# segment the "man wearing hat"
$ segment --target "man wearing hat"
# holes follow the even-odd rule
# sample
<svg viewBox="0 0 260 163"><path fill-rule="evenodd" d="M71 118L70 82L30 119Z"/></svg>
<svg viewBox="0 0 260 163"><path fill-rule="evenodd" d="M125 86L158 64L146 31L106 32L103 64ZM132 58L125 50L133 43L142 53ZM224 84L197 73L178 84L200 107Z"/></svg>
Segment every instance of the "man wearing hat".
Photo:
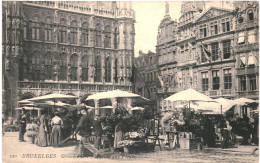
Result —
<svg viewBox="0 0 260 163"><path fill-rule="evenodd" d="M83 145L87 143L88 143L88 138L90 137L91 133L91 120L88 114L87 115L87 111L86 108L81 108L80 111L82 115L80 119L76 129L74 133L75 134L77 134L78 133L81 137L79 149L79 155L82 156L83 154Z"/></svg>
<svg viewBox="0 0 260 163"><path fill-rule="evenodd" d="M26 131L26 117L25 110L23 107L20 114L18 117L19 132L19 139L20 143L22 141L24 141L24 135Z"/></svg>

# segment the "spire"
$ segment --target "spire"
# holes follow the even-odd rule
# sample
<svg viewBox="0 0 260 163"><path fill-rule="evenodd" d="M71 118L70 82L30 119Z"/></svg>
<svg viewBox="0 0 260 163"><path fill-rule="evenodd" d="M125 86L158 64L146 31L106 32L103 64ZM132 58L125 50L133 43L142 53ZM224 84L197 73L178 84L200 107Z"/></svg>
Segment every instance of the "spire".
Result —
<svg viewBox="0 0 260 163"><path fill-rule="evenodd" d="M169 16L169 5L167 1L166 0L165 9L165 16Z"/></svg>

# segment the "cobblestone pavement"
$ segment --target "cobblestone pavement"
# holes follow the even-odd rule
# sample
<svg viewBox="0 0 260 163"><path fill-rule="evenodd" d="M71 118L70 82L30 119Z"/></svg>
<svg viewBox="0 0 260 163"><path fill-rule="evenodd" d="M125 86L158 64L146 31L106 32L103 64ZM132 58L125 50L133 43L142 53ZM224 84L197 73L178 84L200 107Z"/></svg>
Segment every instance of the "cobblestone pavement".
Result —
<svg viewBox="0 0 260 163"><path fill-rule="evenodd" d="M199 163L208 162L229 162L234 163L241 162L251 163L258 162L258 150L255 154L251 154L257 146L238 146L238 148L221 149L219 148L211 148L200 150L190 150L174 149L176 150L169 149L165 149L161 151L157 147L155 152L143 153L136 154L132 155L125 155L119 154L113 155L112 159L108 159L100 158L102 159L88 158L76 158L75 151L75 146L71 146L58 148L48 147L39 147L27 141L25 142L18 142L18 132L12 133L6 133L3 137L2 149L3 149L2 157L3 159L2 161L6 163L23 163L32 162L36 163L45 162L43 163L50 162L90 162L100 163L109 162L141 162L141 163L148 162L152 162L156 163L159 162L163 163L168 162L176 162L180 163L187 162L201 162Z"/></svg>

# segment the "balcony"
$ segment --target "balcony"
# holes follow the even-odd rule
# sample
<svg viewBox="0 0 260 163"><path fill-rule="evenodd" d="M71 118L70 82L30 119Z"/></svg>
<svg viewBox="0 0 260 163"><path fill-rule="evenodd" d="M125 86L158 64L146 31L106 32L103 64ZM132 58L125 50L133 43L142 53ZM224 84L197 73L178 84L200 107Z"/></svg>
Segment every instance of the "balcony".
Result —
<svg viewBox="0 0 260 163"><path fill-rule="evenodd" d="M229 89L224 89L222 90L212 90L201 92L202 93L208 96L213 97L229 96L234 96L235 94L235 90Z"/></svg>
<svg viewBox="0 0 260 163"><path fill-rule="evenodd" d="M243 75L250 74L254 74L259 72L258 67L257 65L257 67L253 67L241 68L237 69L237 75Z"/></svg>
<svg viewBox="0 0 260 163"><path fill-rule="evenodd" d="M174 88L170 87L168 88L158 88L157 94L158 92L158 94L169 93L175 93L179 91L179 89L178 88Z"/></svg>
<svg viewBox="0 0 260 163"><path fill-rule="evenodd" d="M113 85L109 84L97 83L73 83L55 82L56 83L49 82L45 82L27 81L18 81L17 85L18 90L23 91L27 91L25 92L32 91L56 91L68 91L94 93L102 91L108 91L118 89L126 91L132 91L132 86Z"/></svg>

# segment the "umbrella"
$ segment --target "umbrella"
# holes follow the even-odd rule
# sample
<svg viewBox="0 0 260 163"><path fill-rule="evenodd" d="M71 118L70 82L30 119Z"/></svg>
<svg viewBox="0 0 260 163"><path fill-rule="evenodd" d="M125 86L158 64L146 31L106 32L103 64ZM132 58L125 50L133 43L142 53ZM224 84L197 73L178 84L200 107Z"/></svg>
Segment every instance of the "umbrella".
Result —
<svg viewBox="0 0 260 163"><path fill-rule="evenodd" d="M105 106L101 107L98 108L110 109L113 109L113 106Z"/></svg>
<svg viewBox="0 0 260 163"><path fill-rule="evenodd" d="M251 99L245 98L237 98L239 99L235 99L234 102L235 104L242 105L247 105L249 103L257 103L257 101Z"/></svg>
<svg viewBox="0 0 260 163"><path fill-rule="evenodd" d="M199 92L192 89L189 89L182 91L172 95L172 96L169 97L164 100L173 101L197 101L212 102L216 102L213 99Z"/></svg>
<svg viewBox="0 0 260 163"><path fill-rule="evenodd" d="M97 100L111 98L116 98L123 97L127 98L132 97L141 97L140 95L124 91L118 90L115 90L111 91L103 92L88 96L89 97L85 100Z"/></svg>
<svg viewBox="0 0 260 163"><path fill-rule="evenodd" d="M211 98L199 92L192 89L189 89L182 91L172 95L172 96L169 97L164 100L176 102L179 101L188 101L189 103L189 109L191 108L190 106L190 102L198 101L209 102L217 102L215 101Z"/></svg>
<svg viewBox="0 0 260 163"><path fill-rule="evenodd" d="M45 95L37 97L35 97L27 100L32 101L39 101L44 100L42 101L50 100L54 100L55 103L55 100L60 99L60 100L65 99L75 99L78 97L70 95L66 95L55 93L51 94Z"/></svg>
<svg viewBox="0 0 260 163"><path fill-rule="evenodd" d="M19 101L17 102L23 104L30 103L32 102L27 99L24 100Z"/></svg>
<svg viewBox="0 0 260 163"><path fill-rule="evenodd" d="M19 107L14 110L22 110L22 108L24 108L26 110L35 110L33 109L38 110L43 110L43 108L34 107Z"/></svg>
<svg viewBox="0 0 260 163"><path fill-rule="evenodd" d="M61 94L55 93L51 94L45 95L37 97L35 97L27 100L32 101L44 101L53 100L54 104L53 102L53 105L55 108L56 100L70 99L74 99L78 98L76 96L68 95Z"/></svg>
<svg viewBox="0 0 260 163"><path fill-rule="evenodd" d="M140 107L135 107L131 108L131 110L144 110L146 108Z"/></svg>
<svg viewBox="0 0 260 163"><path fill-rule="evenodd" d="M52 106L53 105L62 107L69 106L70 106L70 104L64 103L59 101L55 103L52 101L47 101L44 103L43 104L51 105Z"/></svg>

